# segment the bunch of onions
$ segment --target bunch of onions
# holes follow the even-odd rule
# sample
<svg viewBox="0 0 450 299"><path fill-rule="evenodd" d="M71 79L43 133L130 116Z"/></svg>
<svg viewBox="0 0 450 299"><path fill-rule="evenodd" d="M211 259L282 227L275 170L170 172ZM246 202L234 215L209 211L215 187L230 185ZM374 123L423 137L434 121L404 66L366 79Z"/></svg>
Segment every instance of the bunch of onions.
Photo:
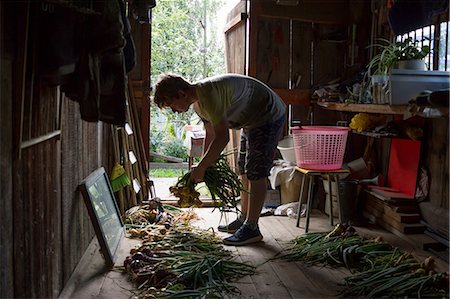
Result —
<svg viewBox="0 0 450 299"><path fill-rule="evenodd" d="M210 193L212 199L218 207L236 208L237 204L237 199L240 195L241 191L246 191L237 174L231 168L226 158L226 154L221 154L214 164L208 167L205 172L204 178L204 182ZM191 172L189 171L181 177L175 185L169 188L170 192L179 199L178 203L180 207L201 206L202 202L199 198L199 192L195 190L196 184L191 179Z"/></svg>

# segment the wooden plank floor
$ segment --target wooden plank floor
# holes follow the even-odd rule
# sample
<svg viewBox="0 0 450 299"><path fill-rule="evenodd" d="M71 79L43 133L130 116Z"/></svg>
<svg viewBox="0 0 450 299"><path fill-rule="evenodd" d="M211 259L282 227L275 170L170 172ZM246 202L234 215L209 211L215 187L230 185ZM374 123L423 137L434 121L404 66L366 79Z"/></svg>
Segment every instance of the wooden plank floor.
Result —
<svg viewBox="0 0 450 299"><path fill-rule="evenodd" d="M263 241L252 245L238 247L226 246L238 260L257 266L257 274L243 278L234 284L243 292L241 298L272 298L276 299L291 298L337 298L340 289L339 284L343 282L343 278L351 274L345 269L334 269L323 267L308 267L299 262L290 262L272 258L288 247L291 240L304 233L304 217L298 229L295 225L295 219L279 216L260 217L260 229L264 237ZM98 250L98 245L94 241L90 250L91 254L87 254L80 263L75 273L61 294L60 298L113 298L118 299L131 297L137 293L136 286L129 281L127 276L119 271L109 271L103 267L103 260ZM380 228L374 227L370 228L357 228L358 232L369 237L378 235L391 244L413 253L420 257L425 257L431 254L421 251L419 243L401 238ZM219 222L220 213L209 208L196 209L196 211L200 218L195 224L206 229L211 227L216 228ZM327 216L313 210L310 222L310 232L332 230ZM136 240L124 239L117 257L117 264L120 265L128 254L131 248L140 243ZM448 264L438 260L438 271L448 271ZM223 233L218 233L224 237L229 234ZM234 214L228 218L234 220Z"/></svg>

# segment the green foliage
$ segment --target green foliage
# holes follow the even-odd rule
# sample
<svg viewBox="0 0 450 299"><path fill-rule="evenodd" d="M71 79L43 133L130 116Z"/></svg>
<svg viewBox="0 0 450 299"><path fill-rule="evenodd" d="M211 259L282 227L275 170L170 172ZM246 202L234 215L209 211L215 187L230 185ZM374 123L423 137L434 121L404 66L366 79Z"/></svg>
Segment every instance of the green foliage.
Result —
<svg viewBox="0 0 450 299"><path fill-rule="evenodd" d="M377 43L372 46L376 47L381 51L376 55L375 55L368 65L368 69L371 75L384 75L388 73L390 69L394 67L398 61L405 60L420 60L427 56L430 52L430 46L425 45L420 48L417 41L412 42L412 38L408 38L403 41L394 42L384 39L380 38Z"/></svg>
<svg viewBox="0 0 450 299"><path fill-rule="evenodd" d="M430 48L428 45L424 45L420 49L417 42L412 42L412 38L407 38L402 42L398 42L396 43L397 47L396 52L399 58L398 60L420 60L426 57L430 52Z"/></svg>
<svg viewBox="0 0 450 299"><path fill-rule="evenodd" d="M149 172L151 177L158 178L177 178L183 175L186 170L182 169L150 169L150 171Z"/></svg>
<svg viewBox="0 0 450 299"><path fill-rule="evenodd" d="M169 126L169 132L165 132L159 129L152 125L150 135L150 151L164 154L169 156L181 158L186 162L188 157L187 149L184 145L182 139L177 138L173 135L173 126ZM153 160L156 162L163 162L165 161L158 158ZM172 128L172 132L171 133L170 128Z"/></svg>
<svg viewBox="0 0 450 299"><path fill-rule="evenodd" d="M188 159L188 153L187 149L184 145L182 140L177 138L170 138L165 144L163 148L163 151L165 155L176 157L183 159L183 161L187 161Z"/></svg>
<svg viewBox="0 0 450 299"><path fill-rule="evenodd" d="M173 123L168 123L167 126L168 131L167 129L167 131L170 136L175 137L176 135L175 136L175 131Z"/></svg>
<svg viewBox="0 0 450 299"><path fill-rule="evenodd" d="M191 119L195 116L193 111L191 107L188 112L184 113L174 113L167 109L162 110L162 113L165 118L166 123L164 128L168 133L177 138L182 138L185 133L184 128L185 126L191 124Z"/></svg>
<svg viewBox="0 0 450 299"><path fill-rule="evenodd" d="M224 49L221 38L217 38L216 32L221 32L223 28L217 28L217 11L226 2L223 0L159 0L156 7L152 10L151 59L151 81L155 83L160 74L169 72L180 74L190 81L194 82L204 78L225 72ZM185 113L174 113L169 109L159 110L152 102L151 109L151 149L162 152L162 145L159 140L153 141L152 138L160 138L160 134L156 134L155 130L161 131L164 136L170 134L179 139L183 139L185 125L191 124L195 114L191 108ZM164 147L173 154L181 151L178 145L168 144ZM164 142L174 143L165 139ZM160 121L153 121L156 117Z"/></svg>
<svg viewBox="0 0 450 299"><path fill-rule="evenodd" d="M152 82L155 82L159 74L167 72L177 73L185 76L188 80L195 81L207 76L224 72L224 52L223 47L220 42L216 37L217 28L215 26L216 12L218 8L224 4L224 0L192 0L188 1L160 0L157 5L153 10L152 23ZM216 57L222 58L217 61Z"/></svg>
<svg viewBox="0 0 450 299"><path fill-rule="evenodd" d="M162 131L157 129L155 126L151 126L150 137L150 151L157 152L162 146L164 144L163 139L164 141L164 135Z"/></svg>

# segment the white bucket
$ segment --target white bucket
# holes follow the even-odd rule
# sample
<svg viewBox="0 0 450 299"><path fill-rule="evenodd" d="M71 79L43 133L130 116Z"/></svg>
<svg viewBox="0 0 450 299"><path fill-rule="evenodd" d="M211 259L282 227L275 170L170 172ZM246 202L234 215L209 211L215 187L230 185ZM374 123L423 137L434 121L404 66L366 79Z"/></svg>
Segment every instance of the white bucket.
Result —
<svg viewBox="0 0 450 299"><path fill-rule="evenodd" d="M296 165L296 160L294 146L293 137L291 136L287 136L280 140L277 147L281 154L283 159Z"/></svg>

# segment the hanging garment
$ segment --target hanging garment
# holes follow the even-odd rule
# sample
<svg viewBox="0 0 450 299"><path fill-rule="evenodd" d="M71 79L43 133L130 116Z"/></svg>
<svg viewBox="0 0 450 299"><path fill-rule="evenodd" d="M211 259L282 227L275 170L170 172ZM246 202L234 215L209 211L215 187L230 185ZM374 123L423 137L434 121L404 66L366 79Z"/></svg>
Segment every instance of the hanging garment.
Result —
<svg viewBox="0 0 450 299"><path fill-rule="evenodd" d="M91 122L102 121L120 126L124 125L126 121L126 86L127 80L125 69L123 49L125 45L124 30L120 7L121 0L114 1L93 1L93 9L100 14L87 17L82 25L83 29L80 41L82 50L80 60L77 65L76 72L71 78L70 82L62 87L68 97L78 102L82 119Z"/></svg>
<svg viewBox="0 0 450 299"><path fill-rule="evenodd" d="M135 51L136 51L134 42L131 33L131 27L128 19L126 14L126 10L124 0L119 0L119 4L121 13L121 17L123 25L124 25L123 34L126 41L124 46L123 51L125 62L125 69L126 73L129 73L134 67L136 63L135 56Z"/></svg>
<svg viewBox="0 0 450 299"><path fill-rule="evenodd" d="M35 7L34 21L35 23L33 27L37 30L36 34L37 62L37 74L40 78L41 82L53 85L60 85L68 76L73 73L80 54L76 44L76 29L82 17L79 13L70 8L46 2L37 1L32 3Z"/></svg>
<svg viewBox="0 0 450 299"><path fill-rule="evenodd" d="M126 85L127 80L125 72L125 68L123 50L121 49L114 49L116 50L111 50L105 53L100 57L99 78L100 94L98 106L99 114L99 120L120 126L124 126L126 121Z"/></svg>

